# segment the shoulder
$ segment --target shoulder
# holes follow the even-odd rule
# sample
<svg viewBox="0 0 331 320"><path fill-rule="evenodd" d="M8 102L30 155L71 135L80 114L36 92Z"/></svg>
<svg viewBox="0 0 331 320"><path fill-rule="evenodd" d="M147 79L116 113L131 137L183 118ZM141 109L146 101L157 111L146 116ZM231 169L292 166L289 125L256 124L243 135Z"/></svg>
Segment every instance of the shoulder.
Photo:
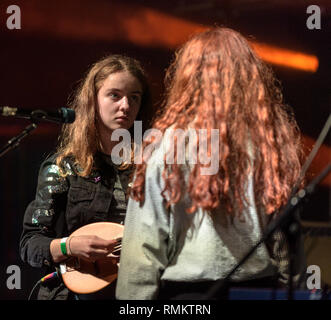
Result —
<svg viewBox="0 0 331 320"><path fill-rule="evenodd" d="M54 153L50 155L42 162L39 173L40 176L47 176L52 175L59 176L59 177L63 175L64 172L64 176L69 175L75 175L76 170L75 167L73 159L69 158L70 157L65 158L61 161L60 168L57 163L57 159L59 155L56 153Z"/></svg>
<svg viewBox="0 0 331 320"><path fill-rule="evenodd" d="M60 194L62 194L67 191L69 186L67 177L62 175L59 167L56 163L57 156L54 153L45 159L42 163L39 170L37 192L41 197L45 199Z"/></svg>

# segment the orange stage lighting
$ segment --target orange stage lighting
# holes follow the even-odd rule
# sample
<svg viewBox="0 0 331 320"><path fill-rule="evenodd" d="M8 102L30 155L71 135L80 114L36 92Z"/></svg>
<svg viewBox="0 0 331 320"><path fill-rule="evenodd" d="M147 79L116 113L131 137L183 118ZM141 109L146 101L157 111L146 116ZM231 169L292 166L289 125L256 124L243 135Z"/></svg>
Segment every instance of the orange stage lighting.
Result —
<svg viewBox="0 0 331 320"><path fill-rule="evenodd" d="M317 57L313 55L310 55L282 48L280 48L264 44L251 42L252 46L260 57L267 62L278 65L291 68L298 69L309 72L316 72L318 68L319 62Z"/></svg>
<svg viewBox="0 0 331 320"><path fill-rule="evenodd" d="M123 41L144 47L162 47L174 50L184 43L193 34L206 30L209 26L200 24L146 7L136 4L101 2L96 6L92 1L82 3L77 0L66 1L59 0L55 3L47 2L47 7L43 0L35 0L31 2L22 3L21 9L24 14L24 28L19 32L26 33L43 34L49 36L78 39L86 41L107 41L112 42ZM272 64L302 70L308 72L315 72L318 67L318 58L315 56L261 43L253 42L251 44L262 59Z"/></svg>

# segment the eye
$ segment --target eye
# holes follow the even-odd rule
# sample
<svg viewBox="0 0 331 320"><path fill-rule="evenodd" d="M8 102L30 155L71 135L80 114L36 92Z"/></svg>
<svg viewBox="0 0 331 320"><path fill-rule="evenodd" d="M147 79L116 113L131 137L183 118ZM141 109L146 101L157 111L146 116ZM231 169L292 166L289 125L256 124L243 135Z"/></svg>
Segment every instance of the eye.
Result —
<svg viewBox="0 0 331 320"><path fill-rule="evenodd" d="M109 97L113 99L113 100L117 100L120 99L120 95L119 94L114 92L110 92L109 95Z"/></svg>
<svg viewBox="0 0 331 320"><path fill-rule="evenodd" d="M132 95L131 98L133 101L139 103L141 99L141 96L139 95Z"/></svg>

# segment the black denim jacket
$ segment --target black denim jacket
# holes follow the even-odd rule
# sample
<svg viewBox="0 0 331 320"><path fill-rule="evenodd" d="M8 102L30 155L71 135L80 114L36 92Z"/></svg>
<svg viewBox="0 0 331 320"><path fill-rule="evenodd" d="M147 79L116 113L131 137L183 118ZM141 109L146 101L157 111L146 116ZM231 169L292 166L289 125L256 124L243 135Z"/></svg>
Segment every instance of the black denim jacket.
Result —
<svg viewBox="0 0 331 320"><path fill-rule="evenodd" d="M120 223L124 221L124 213L117 215L112 213L110 208L114 206L113 192L115 181L118 174L123 191L126 193L132 170L118 170L111 162L110 157L99 153L95 158L95 166L97 169L93 170L89 177L84 178L77 175L77 169L70 159L65 160L63 167L68 174L64 179L59 173L59 167L55 164L56 155L53 155L45 160L42 164L39 172L37 189L35 198L28 206L24 215L23 230L20 241L20 254L23 261L34 267L45 268L45 274L54 271L57 266L53 261L50 252L50 244L53 239L68 236L74 231L84 225L95 222L102 221L107 221ZM125 200L127 202L127 196Z"/></svg>

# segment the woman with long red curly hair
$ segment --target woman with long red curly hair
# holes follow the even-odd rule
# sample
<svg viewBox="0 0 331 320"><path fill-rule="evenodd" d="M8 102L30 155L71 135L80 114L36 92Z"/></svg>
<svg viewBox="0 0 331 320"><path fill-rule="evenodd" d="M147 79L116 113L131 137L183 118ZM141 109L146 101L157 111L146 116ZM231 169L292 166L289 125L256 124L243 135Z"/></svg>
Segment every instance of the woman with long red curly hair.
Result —
<svg viewBox="0 0 331 320"><path fill-rule="evenodd" d="M144 141L142 151L153 144L154 150L137 165L126 217L117 292L118 299L157 299L178 297L189 292L206 292L214 281L224 278L244 255L260 238L265 227L287 201L291 191L300 174L302 154L299 131L293 116L283 102L281 92L271 70L259 58L242 35L235 31L225 28L218 28L194 35L178 52L166 75L166 97L163 107L155 117L151 127L162 135L151 134ZM233 282L243 284L252 279L255 285L261 283L266 286L280 282L286 283L288 270L286 242L282 233L277 231L269 242L260 246L253 255L231 278ZM174 137L176 129L186 133L193 130L197 134ZM178 153L185 149L185 162L178 163ZM206 171L209 165L217 163L217 170Z"/></svg>

